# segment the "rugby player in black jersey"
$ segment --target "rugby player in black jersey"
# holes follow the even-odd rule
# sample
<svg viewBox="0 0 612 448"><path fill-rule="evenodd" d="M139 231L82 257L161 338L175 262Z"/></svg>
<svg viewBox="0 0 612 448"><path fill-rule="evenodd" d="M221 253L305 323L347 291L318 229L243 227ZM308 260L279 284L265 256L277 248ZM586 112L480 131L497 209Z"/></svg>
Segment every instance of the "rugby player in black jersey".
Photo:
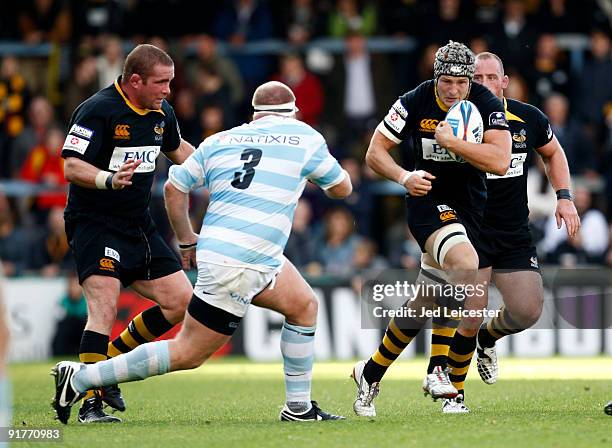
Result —
<svg viewBox="0 0 612 448"><path fill-rule="evenodd" d="M85 101L74 111L63 150L65 177L71 183L65 212L66 232L76 260L78 275L88 304L88 320L80 344L80 361L86 363L93 363L128 351L163 334L182 320L192 294L192 287L173 251L166 244L157 230L149 212L149 203L157 158L160 151L174 163L182 163L195 149L181 137L173 109L166 100L174 74L174 62L165 52L152 45L138 45L126 58L122 76L112 85L103 89ZM115 320L121 284L158 303L134 318L125 331L109 344L109 336ZM114 386L90 393L79 413L79 422L115 422L121 419L103 412L102 399L113 408L124 411L125 404L118 388ZM179 242L188 247L193 246L198 236L194 234L192 240Z"/></svg>
<svg viewBox="0 0 612 448"><path fill-rule="evenodd" d="M447 365L451 368L450 379L459 393L455 399L443 400L443 413L466 413L470 410L464 405L464 383L475 348L477 352L477 367L483 381L488 384L496 383L498 372L495 341L507 335L517 333L532 326L540 318L543 302L543 289L536 250L533 244L528 225L527 171L534 153L538 153L544 162L549 181L557 193L556 219L558 227L564 222L569 237L576 235L580 226L580 220L570 194L570 173L564 152L552 130L548 119L537 107L512 99L504 98L503 92L510 81L504 72L502 60L493 53L487 52L477 55L474 82L486 87L503 101L512 138L512 155L509 169L502 176L487 173L487 184L488 196L478 245L479 265L478 282L489 282L492 278L502 296L504 304L497 316L481 327L483 317L463 317L451 342ZM464 309L478 310L487 306L487 294L471 296L464 305Z"/></svg>
<svg viewBox="0 0 612 448"><path fill-rule="evenodd" d="M478 256L473 244L477 241L486 201L486 172L504 175L510 163L511 141L502 102L483 86L472 83L475 66L475 56L465 45L451 41L436 52L434 67L434 79L424 82L398 99L374 133L366 157L367 164L380 175L397 182L406 188L407 219L410 230L424 253L418 283L441 283L445 281L455 285L474 284L478 267ZM357 415L375 416L373 400L378 393L379 383L387 368L424 325L426 318L418 317L395 318L390 323L378 351L367 361L359 361L352 370L358 389L354 409ZM467 98L475 104L483 118L484 132L482 144L467 142L455 137L449 124L443 121L449 108L458 101ZM455 397L457 392L449 381L445 355L432 359L423 388L435 398ZM394 161L388 152L405 138L412 138L417 171L409 172ZM408 305L419 310L434 307L433 299L422 295Z"/></svg>

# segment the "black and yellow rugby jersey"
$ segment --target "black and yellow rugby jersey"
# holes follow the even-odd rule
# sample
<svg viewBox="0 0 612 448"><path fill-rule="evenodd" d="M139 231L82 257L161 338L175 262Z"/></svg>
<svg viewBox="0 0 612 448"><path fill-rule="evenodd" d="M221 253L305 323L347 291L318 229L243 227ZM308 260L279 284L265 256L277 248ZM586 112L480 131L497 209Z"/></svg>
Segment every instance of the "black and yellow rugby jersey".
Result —
<svg viewBox="0 0 612 448"><path fill-rule="evenodd" d="M133 184L121 190L104 190L85 188L74 184L70 185L66 214L77 213L99 214L110 217L137 218L143 215L148 209L157 158L160 152L171 152L177 149L180 143L180 132L173 109L168 102L164 100L160 110L139 109L131 103L120 87L120 77L114 84L100 91L78 106L71 117L69 130L61 154L64 158L75 157L83 160L103 170L116 172L127 159L142 160L132 179Z"/></svg>
<svg viewBox="0 0 612 448"><path fill-rule="evenodd" d="M434 135L437 124L445 118L448 109L437 97L434 79L424 82L398 99L393 105L377 129L396 144L408 137L412 138L416 169L428 171L436 177L428 194L439 200L447 202L452 206L475 213L481 217L485 207L486 195L486 174L465 161L458 162L451 157L446 149L437 144ZM482 117L485 131L491 129L508 130L503 103L486 88L473 82L467 99L475 104Z"/></svg>
<svg viewBox="0 0 612 448"><path fill-rule="evenodd" d="M509 169L503 177L487 173L487 181L488 197L485 212L485 224L498 229L510 230L528 227L527 171L534 151L550 142L553 137L553 132L548 119L544 113L534 106L511 99L503 99L506 107L506 115L512 136L512 155Z"/></svg>

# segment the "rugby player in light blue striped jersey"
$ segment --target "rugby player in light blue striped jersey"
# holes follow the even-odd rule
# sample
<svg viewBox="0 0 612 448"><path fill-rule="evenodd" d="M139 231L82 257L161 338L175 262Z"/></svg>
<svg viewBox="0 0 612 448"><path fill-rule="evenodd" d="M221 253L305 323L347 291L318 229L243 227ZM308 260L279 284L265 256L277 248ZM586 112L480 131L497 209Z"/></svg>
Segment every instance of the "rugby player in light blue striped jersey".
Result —
<svg viewBox="0 0 612 448"><path fill-rule="evenodd" d="M324 412L310 397L317 307L317 300L310 287L283 253L290 232L294 211L307 181L312 181L333 198L344 198L353 191L349 176L329 153L325 140L316 130L296 119L295 97L290 88L280 82L269 82L260 86L253 95L254 116L252 122L208 137L183 164L172 167L164 190L168 215L179 242L184 269L197 262L198 274L193 297L187 311L181 332L175 339L144 344L131 352L100 363L85 365L72 362L60 362L55 366L56 390L54 405L58 415L65 415L85 390L104 384L115 384L197 367L230 339L251 303L277 311L286 317L281 332L281 350L284 362L286 401L279 418L286 421L338 420L344 418ZM210 192L210 203L199 235L194 233L188 215L189 191L204 186Z"/></svg>

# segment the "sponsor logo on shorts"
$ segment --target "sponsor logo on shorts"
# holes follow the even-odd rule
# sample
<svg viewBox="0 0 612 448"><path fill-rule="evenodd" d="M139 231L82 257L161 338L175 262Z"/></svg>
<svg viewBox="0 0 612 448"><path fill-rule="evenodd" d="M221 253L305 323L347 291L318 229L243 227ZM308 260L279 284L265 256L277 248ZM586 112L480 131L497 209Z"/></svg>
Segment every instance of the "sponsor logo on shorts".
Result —
<svg viewBox="0 0 612 448"><path fill-rule="evenodd" d="M441 221L446 222L448 221L457 219L456 212L453 210L450 210L440 213L439 217Z"/></svg>
<svg viewBox="0 0 612 448"><path fill-rule="evenodd" d="M531 258L530 256L530 263L531 267L535 268L539 268L539 266L538 261L536 256L532 256Z"/></svg>
<svg viewBox="0 0 612 448"><path fill-rule="evenodd" d="M489 115L489 125L492 126L501 126L506 127L508 126L505 114L504 112L494 112Z"/></svg>
<svg viewBox="0 0 612 448"><path fill-rule="evenodd" d="M112 258L119 262L120 262L120 254L115 250L111 248L107 247L105 247L105 256L108 257Z"/></svg>
<svg viewBox="0 0 612 448"><path fill-rule="evenodd" d="M439 122L439 120L433 119L424 119L420 121L420 131L425 132L435 132L435 130Z"/></svg>
<svg viewBox="0 0 612 448"><path fill-rule="evenodd" d="M115 126L114 135L113 139L119 139L126 140L131 138L129 130L130 126L126 124L119 124Z"/></svg>
<svg viewBox="0 0 612 448"><path fill-rule="evenodd" d="M73 124L73 125L70 129L69 134L73 134L79 136L89 139L93 136L93 130L91 130L85 127L81 126L77 124Z"/></svg>
<svg viewBox="0 0 612 448"><path fill-rule="evenodd" d="M113 259L107 258L103 258L99 260L100 269L112 272L116 271L115 270L115 262Z"/></svg>
<svg viewBox="0 0 612 448"><path fill-rule="evenodd" d="M449 211L454 211L452 208L447 205L443 204L439 204L441 205L437 205L437 208L440 213L442 212Z"/></svg>

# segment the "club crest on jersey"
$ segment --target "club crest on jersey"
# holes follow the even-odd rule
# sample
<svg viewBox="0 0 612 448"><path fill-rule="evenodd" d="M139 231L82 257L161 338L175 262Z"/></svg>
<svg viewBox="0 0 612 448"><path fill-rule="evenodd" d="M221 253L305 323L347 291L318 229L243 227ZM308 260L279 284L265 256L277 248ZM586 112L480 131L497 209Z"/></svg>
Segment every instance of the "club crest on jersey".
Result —
<svg viewBox="0 0 612 448"><path fill-rule="evenodd" d="M129 130L130 126L126 124L119 124L115 126L114 135L113 139L117 139L126 140L131 138Z"/></svg>
<svg viewBox="0 0 612 448"><path fill-rule="evenodd" d="M163 137L165 122L163 121L158 124L156 124L154 128L155 136L155 140L157 141L161 141Z"/></svg>

